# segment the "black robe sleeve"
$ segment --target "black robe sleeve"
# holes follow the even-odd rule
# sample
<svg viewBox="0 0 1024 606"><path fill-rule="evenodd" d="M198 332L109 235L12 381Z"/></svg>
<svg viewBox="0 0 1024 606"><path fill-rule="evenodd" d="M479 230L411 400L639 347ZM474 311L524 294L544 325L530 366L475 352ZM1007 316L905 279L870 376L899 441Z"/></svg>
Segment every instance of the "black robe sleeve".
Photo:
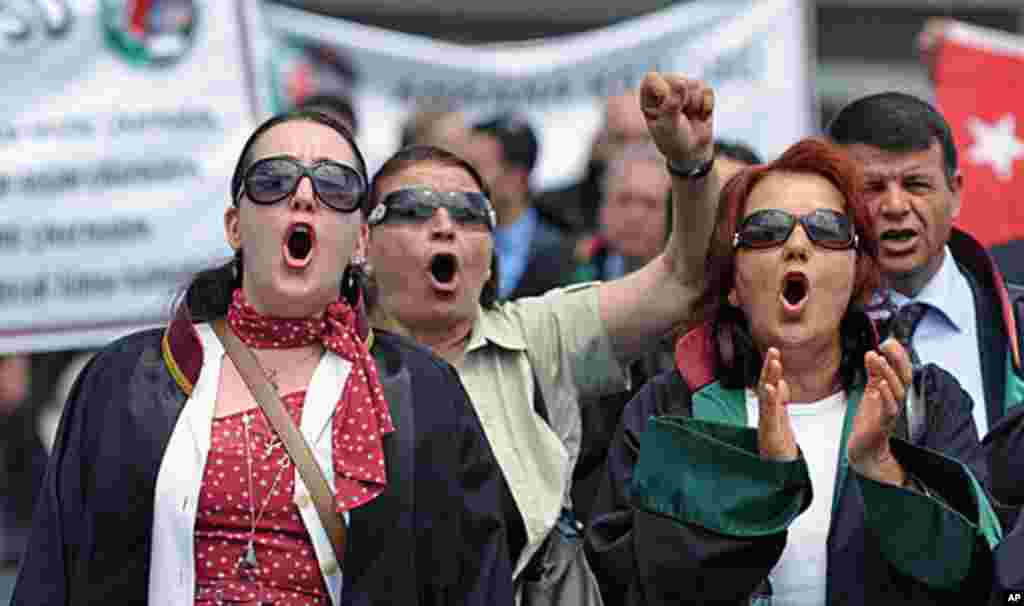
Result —
<svg viewBox="0 0 1024 606"><path fill-rule="evenodd" d="M919 383L927 411L925 432L912 443L894 437L890 441L893 454L918 487L914 490L880 484L857 474L864 506L865 529L877 547L894 587L898 586L905 603L957 603L967 597L982 604L990 592L993 562L991 549L999 539L999 523L985 488L990 476L987 461L983 455L972 413L973 401L951 374L933 364L924 367Z"/></svg>
<svg viewBox="0 0 1024 606"><path fill-rule="evenodd" d="M995 573L997 590L1004 593L1013 592L1019 595L1024 592L1024 405L1018 405L985 436L984 444L992 470L992 490L1000 505L999 509L1005 532L1004 540L995 549ZM1016 597L1017 604L1024 601L1021 597ZM1008 598L1002 603L1012 603Z"/></svg>
<svg viewBox="0 0 1024 606"><path fill-rule="evenodd" d="M84 476L87 464L87 444L84 411L89 407L90 379L96 372L97 361L93 359L81 372L67 399L34 513L32 527L16 581L11 602L11 606L56 606L70 603L69 587L78 556L78 535L83 529L76 524L85 517L84 495L85 489Z"/></svg>
<svg viewBox="0 0 1024 606"><path fill-rule="evenodd" d="M1024 508L1017 511L1015 527L1011 528L1000 545L995 549L995 572L997 592L1007 593L1016 592L1017 596L1016 602L1022 601L1020 596L1024 591ZM1012 603L1007 595L1006 603Z"/></svg>
<svg viewBox="0 0 1024 606"><path fill-rule="evenodd" d="M608 604L652 605L693 603L712 604L742 604L754 593L781 556L787 537L785 531L759 536L727 536L638 506L630 494L639 455L640 438L647 426L649 417L668 414L688 416L690 395L677 372L662 375L646 385L625 409L622 421L609 450L605 472L587 533L587 552Z"/></svg>
<svg viewBox="0 0 1024 606"><path fill-rule="evenodd" d="M457 600L450 603L484 606L512 605L513 601L512 572L503 501L505 495L504 478L478 418L466 392L454 370L449 367L447 371L454 385L458 424L459 468L457 502L461 517L461 570Z"/></svg>
<svg viewBox="0 0 1024 606"><path fill-rule="evenodd" d="M415 581L418 585L418 600L421 606L455 604L470 606L509 606L513 605L512 576L503 499L507 491L502 474L471 402L454 368L424 348L389 334L386 343L400 350L411 376L411 391L415 409L416 458L415 503L416 564ZM390 570L386 581L402 583L402 571ZM405 582L413 581L411 575L405 574Z"/></svg>

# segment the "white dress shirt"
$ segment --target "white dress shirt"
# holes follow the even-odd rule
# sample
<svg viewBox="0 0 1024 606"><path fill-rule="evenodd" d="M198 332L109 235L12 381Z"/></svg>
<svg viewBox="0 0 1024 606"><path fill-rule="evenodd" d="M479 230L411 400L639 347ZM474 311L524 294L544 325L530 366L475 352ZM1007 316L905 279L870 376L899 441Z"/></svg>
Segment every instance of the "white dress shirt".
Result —
<svg viewBox="0 0 1024 606"><path fill-rule="evenodd" d="M910 299L895 291L890 291L891 300L898 308L909 302L925 303L929 306L914 334L911 341L922 363L934 363L951 373L973 400L973 416L980 438L988 432L988 421L973 293L970 286L953 259L947 246L942 264L937 272L914 298Z"/></svg>

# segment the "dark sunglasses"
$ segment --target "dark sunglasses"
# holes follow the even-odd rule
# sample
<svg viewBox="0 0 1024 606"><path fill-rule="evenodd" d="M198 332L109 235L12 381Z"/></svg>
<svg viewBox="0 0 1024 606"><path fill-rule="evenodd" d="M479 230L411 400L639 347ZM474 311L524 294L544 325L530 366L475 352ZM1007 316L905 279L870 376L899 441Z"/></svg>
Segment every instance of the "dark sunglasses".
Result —
<svg viewBox="0 0 1024 606"><path fill-rule="evenodd" d="M430 219L438 208L445 208L454 222L464 225L484 224L491 230L495 229L496 221L495 213L487 196L479 192L451 191L439 191L423 187L398 189L386 195L381 202L374 207L368 218L369 225L374 226L387 221L399 221L421 223Z"/></svg>
<svg viewBox="0 0 1024 606"><path fill-rule="evenodd" d="M265 205L273 204L294 195L302 178L309 177L316 197L325 205L340 212L352 212L360 207L366 192L366 185L362 174L354 167L331 160L321 160L307 167L294 157L284 155L259 159L246 171L236 204L245 193L254 203Z"/></svg>
<svg viewBox="0 0 1024 606"><path fill-rule="evenodd" d="M843 250L857 247L858 239L853 226L846 214L828 209L819 209L799 217L779 209L763 209L755 212L745 218L734 236L733 243L734 248L764 249L779 246L786 242L799 221L810 240L817 245L831 250Z"/></svg>

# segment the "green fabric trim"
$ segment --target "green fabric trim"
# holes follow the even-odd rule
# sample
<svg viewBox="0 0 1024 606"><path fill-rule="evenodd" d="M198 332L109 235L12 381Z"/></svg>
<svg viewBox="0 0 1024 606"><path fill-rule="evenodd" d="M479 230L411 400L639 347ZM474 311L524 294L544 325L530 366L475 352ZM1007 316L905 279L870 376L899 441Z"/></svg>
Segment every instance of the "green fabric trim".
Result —
<svg viewBox="0 0 1024 606"><path fill-rule="evenodd" d="M653 513L669 516L681 522L695 524L721 534L739 537L765 536L785 531L793 520L809 506L813 494L806 462L801 458L791 462L763 461L758 454L756 429L689 418L667 417L651 417L640 441L640 456L634 472L632 493L636 506Z"/></svg>
<svg viewBox="0 0 1024 606"><path fill-rule="evenodd" d="M833 493L833 498L831 512L831 517L835 517L844 494L847 483L849 466L846 449L848 441L864 390L864 385L856 385L847 396L847 406L844 416L843 425L838 452L837 473Z"/></svg>
<svg viewBox="0 0 1024 606"><path fill-rule="evenodd" d="M921 479L927 487L949 495L969 494L975 511L960 512L938 499L910 490L877 482L856 472L864 503L866 528L878 539L883 556L897 570L931 587L946 591L958 589L971 571L978 538L983 538L990 549L1001 540L1001 528L983 490L966 467L958 461L931 450L914 446L905 441L893 439L890 443L894 454L907 471ZM942 478L942 484L929 481L929 477ZM964 503L964 499L949 500Z"/></svg>
<svg viewBox="0 0 1024 606"><path fill-rule="evenodd" d="M1024 402L1024 377L1021 376L1013 361L1013 355L1012 350L1007 352L1006 361L1006 384L1004 406L1004 412L1007 412L1014 407Z"/></svg>
<svg viewBox="0 0 1024 606"><path fill-rule="evenodd" d="M969 489L977 507L978 517L978 529L990 549L994 549L1003 539L1003 532L999 518L987 496L986 492L971 472L964 466L965 473L969 481Z"/></svg>
<svg viewBox="0 0 1024 606"><path fill-rule="evenodd" d="M697 419L723 424L730 424L745 428L748 424L745 389L726 389L717 381L701 389L692 395L692 416Z"/></svg>
<svg viewBox="0 0 1024 606"><path fill-rule="evenodd" d="M597 267L592 263L588 262L579 264L575 267L569 280L569 284L587 282L597 280L599 275Z"/></svg>
<svg viewBox="0 0 1024 606"><path fill-rule="evenodd" d="M692 414L695 419L746 427L748 423L745 389L726 389L717 381L694 393L692 400ZM847 397L847 408L845 412L837 465L837 474L833 491L832 514L837 512L845 489L848 473L848 462L845 448L863 393L863 384L853 388ZM754 453L758 452L755 441Z"/></svg>

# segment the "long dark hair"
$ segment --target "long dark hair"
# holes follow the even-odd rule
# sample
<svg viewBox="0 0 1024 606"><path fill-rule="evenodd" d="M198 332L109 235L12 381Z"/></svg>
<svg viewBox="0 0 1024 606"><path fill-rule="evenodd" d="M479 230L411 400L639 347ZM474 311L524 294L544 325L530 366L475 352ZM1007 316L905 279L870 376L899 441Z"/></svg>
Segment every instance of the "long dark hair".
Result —
<svg viewBox="0 0 1024 606"><path fill-rule="evenodd" d="M450 151L430 145L421 144L404 147L389 158L376 173L370 186L367 206L372 209L380 200L382 193L379 188L380 182L390 176L398 174L415 165L430 163L462 169L472 178L479 191L490 198L490 193L483 178L471 163ZM497 301L499 268L496 254L492 252L491 267L491 276L484 285L479 298L480 305L486 308L493 307Z"/></svg>
<svg viewBox="0 0 1024 606"><path fill-rule="evenodd" d="M222 265L202 271L195 275L185 290L182 300L196 321L208 321L225 315L230 305L233 292L242 286L243 264L243 253L239 249L230 261ZM252 149L263 133L277 125L295 121L305 121L325 125L339 134L351 146L357 167L365 182L367 178L366 162L350 130L342 123L326 114L308 109L299 109L273 116L258 126L246 141L238 158L231 181L231 203L237 205L245 174L253 162ZM361 277L357 268L350 267L347 271L351 274L343 280L343 289L354 280L360 281ZM368 197L362 201L361 210L365 219L369 212Z"/></svg>
<svg viewBox="0 0 1024 606"><path fill-rule="evenodd" d="M728 181L721 194L716 222L710 243L705 274L705 285L699 304L703 317L711 322L719 371L723 385L730 388L754 386L760 374L763 359L752 338L746 318L741 310L729 304L728 295L735 285L735 253L733 237L743 215L747 200L757 184L765 177L773 173L788 172L816 174L830 181L844 197L848 214L859 237L853 290L850 302L840 324L841 359L839 373L844 387L848 389L862 379L864 354L876 346L873 326L866 310L881 281L877 258L877 244L867 205L861 194L861 173L856 165L838 145L810 137L794 144L774 162L745 168Z"/></svg>

